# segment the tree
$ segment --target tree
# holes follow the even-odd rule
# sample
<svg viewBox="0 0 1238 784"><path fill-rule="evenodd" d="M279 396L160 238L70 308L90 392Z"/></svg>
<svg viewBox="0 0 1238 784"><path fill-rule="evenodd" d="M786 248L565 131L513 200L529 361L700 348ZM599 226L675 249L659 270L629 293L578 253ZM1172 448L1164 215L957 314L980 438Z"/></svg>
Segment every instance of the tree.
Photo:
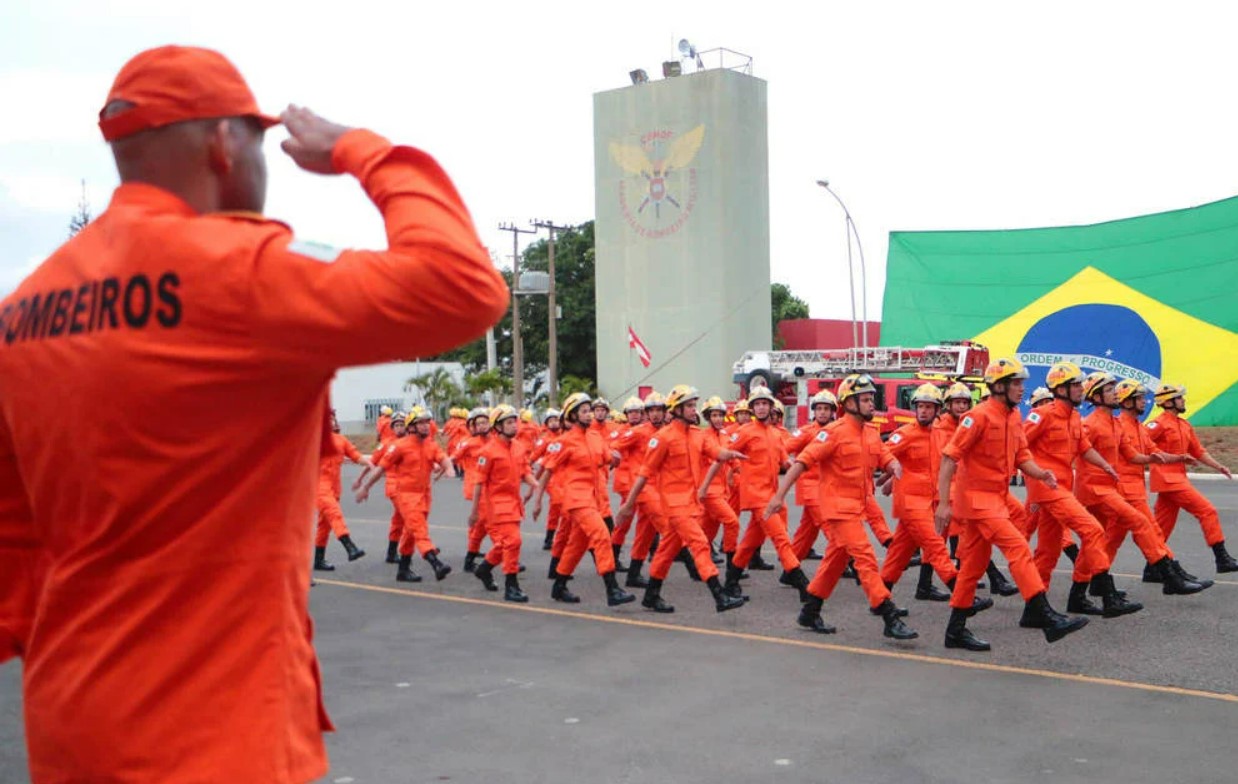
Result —
<svg viewBox="0 0 1238 784"><path fill-rule="evenodd" d="M460 388L446 369L439 367L430 372L408 379L405 384L405 391L415 391L419 394L433 414L440 420L445 416L446 410L460 394Z"/></svg>
<svg viewBox="0 0 1238 784"><path fill-rule="evenodd" d="M72 217L69 224L69 238L73 237L84 228L92 219L91 208L86 194L85 181L81 180L81 194L76 212Z"/></svg>
<svg viewBox="0 0 1238 784"><path fill-rule="evenodd" d="M504 397L511 394L513 383L511 378L503 375L499 368L492 369L471 374L466 377L465 382L468 392L473 395L480 397L489 392L495 392L497 397Z"/></svg>
<svg viewBox="0 0 1238 784"><path fill-rule="evenodd" d="M781 283L772 283L771 288L771 305L772 327L774 338L775 348L782 348L782 342L778 335L778 326L781 321L795 319L809 318L809 307L807 303L794 295L788 285Z"/></svg>
<svg viewBox="0 0 1238 784"><path fill-rule="evenodd" d="M559 394L560 400L564 399L568 396L577 392L583 392L592 396L597 395L597 388L592 378L583 378L570 374L562 377L559 384Z"/></svg>

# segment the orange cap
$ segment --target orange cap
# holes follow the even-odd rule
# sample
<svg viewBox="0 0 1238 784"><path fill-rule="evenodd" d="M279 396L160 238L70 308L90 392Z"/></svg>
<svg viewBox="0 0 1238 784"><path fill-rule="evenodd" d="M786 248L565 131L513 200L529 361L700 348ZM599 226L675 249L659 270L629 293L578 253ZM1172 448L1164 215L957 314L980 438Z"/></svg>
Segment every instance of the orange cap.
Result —
<svg viewBox="0 0 1238 784"><path fill-rule="evenodd" d="M164 46L141 52L124 65L114 81L105 104L120 100L132 103L133 107L105 118L101 109L99 126L106 141L111 141L143 131L189 120L246 116L256 118L265 128L281 123L278 118L261 113L247 84L235 66L220 53L202 47Z"/></svg>

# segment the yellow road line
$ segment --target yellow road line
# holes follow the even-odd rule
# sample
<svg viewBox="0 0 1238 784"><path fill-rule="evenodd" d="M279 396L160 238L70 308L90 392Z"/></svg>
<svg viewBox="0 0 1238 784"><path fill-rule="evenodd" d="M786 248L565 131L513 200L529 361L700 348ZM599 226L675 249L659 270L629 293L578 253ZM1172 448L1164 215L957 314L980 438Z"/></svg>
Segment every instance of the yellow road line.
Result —
<svg viewBox="0 0 1238 784"><path fill-rule="evenodd" d="M316 578L317 584L488 607L505 610L588 620L599 622L773 644L957 667L967 669L1038 677L1057 680L1238 703L1238 695L1061 672L939 657L923 654L873 649L847 645L776 637L751 633L691 626L669 624L631 618L602 616L553 608L524 605L330 579Z"/></svg>

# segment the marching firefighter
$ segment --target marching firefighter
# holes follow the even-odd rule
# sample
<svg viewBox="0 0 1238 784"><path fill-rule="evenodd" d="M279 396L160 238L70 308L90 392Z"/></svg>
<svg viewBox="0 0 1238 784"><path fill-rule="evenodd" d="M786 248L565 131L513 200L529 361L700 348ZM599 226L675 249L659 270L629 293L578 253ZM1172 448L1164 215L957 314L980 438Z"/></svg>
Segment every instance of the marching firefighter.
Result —
<svg viewBox="0 0 1238 784"><path fill-rule="evenodd" d="M313 569L319 571L332 571L336 568L326 560L325 553L329 533L334 532L337 539L345 549L350 562L363 557L366 553L353 543L339 503L342 488L340 478L342 463L345 458L368 469L372 464L340 432L340 428L334 409L329 414L332 432L329 452L321 457L317 496L318 520L315 541L315 555Z"/></svg>
<svg viewBox="0 0 1238 784"><path fill-rule="evenodd" d="M494 544L480 564L475 567L474 574L488 591L497 590L492 574L495 567L501 565L505 580L504 600L519 603L526 603L530 600L520 587L518 580L522 539L520 525L524 515L524 507L520 492L522 483L535 487L524 445L518 436L519 414L512 406L500 405L491 410L490 419L492 435L477 458L477 479L469 521L471 527L484 518L488 535Z"/></svg>
<svg viewBox="0 0 1238 784"><path fill-rule="evenodd" d="M792 549L797 558L804 560L817 560L820 556L814 557L813 546L823 529L823 522L820 518L818 504L820 479L816 465L806 469L795 485L795 503L802 508L800 522L792 541ZM794 456L811 444L816 435L835 419L837 408L837 399L831 391L823 389L813 395L809 402L814 420L796 431L788 447L788 452Z"/></svg>
<svg viewBox="0 0 1238 784"><path fill-rule="evenodd" d="M469 411L466 420L469 436L459 442L456 449L451 455L452 462L464 470L462 491L466 501L471 503L477 480L477 460L485 446L490 432L489 411L482 406ZM471 573L475 568L476 562L481 556L481 546L486 534L485 522L483 518L478 524L469 526L464 570Z"/></svg>
<svg viewBox="0 0 1238 784"><path fill-rule="evenodd" d="M702 527L707 540L712 544L715 540L720 527L723 532L721 548L725 565L731 565L738 544L740 523L737 514L728 502L729 489L726 483L726 475L730 471L725 468L715 474L709 483L698 490L698 499L702 505L703 515ZM706 401L702 411L707 423L703 437L710 449L702 451L702 474L706 473L714 461L706 456L709 451L724 449L729 442L726 419L727 414L726 407L720 397L714 396Z"/></svg>
<svg viewBox="0 0 1238 784"><path fill-rule="evenodd" d="M529 457L531 464L536 465L534 476L538 477L540 473L540 461L544 459L546 450L561 434L561 413L558 409L550 408L543 414L542 429ZM552 550L557 531L562 519L561 510L555 486L548 489L551 500L547 517L545 536L542 549L548 551Z"/></svg>

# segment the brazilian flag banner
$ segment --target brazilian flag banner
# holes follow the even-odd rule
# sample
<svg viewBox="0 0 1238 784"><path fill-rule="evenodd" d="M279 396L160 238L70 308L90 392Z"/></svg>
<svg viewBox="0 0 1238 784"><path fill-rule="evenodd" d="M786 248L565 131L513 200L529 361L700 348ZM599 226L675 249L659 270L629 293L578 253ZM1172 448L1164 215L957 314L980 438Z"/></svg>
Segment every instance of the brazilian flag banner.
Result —
<svg viewBox="0 0 1238 784"><path fill-rule="evenodd" d="M1043 385L1049 365L1061 359L1076 362L1087 372L1104 369L1122 378L1136 378L1153 387L1163 382L1187 385L1188 415L1196 426L1238 425L1238 197L1198 207L1086 226L993 231L891 232L881 332L882 345L922 346L952 339L973 339L989 347L993 356L1015 356L1027 365L1031 376L1027 391Z"/></svg>

